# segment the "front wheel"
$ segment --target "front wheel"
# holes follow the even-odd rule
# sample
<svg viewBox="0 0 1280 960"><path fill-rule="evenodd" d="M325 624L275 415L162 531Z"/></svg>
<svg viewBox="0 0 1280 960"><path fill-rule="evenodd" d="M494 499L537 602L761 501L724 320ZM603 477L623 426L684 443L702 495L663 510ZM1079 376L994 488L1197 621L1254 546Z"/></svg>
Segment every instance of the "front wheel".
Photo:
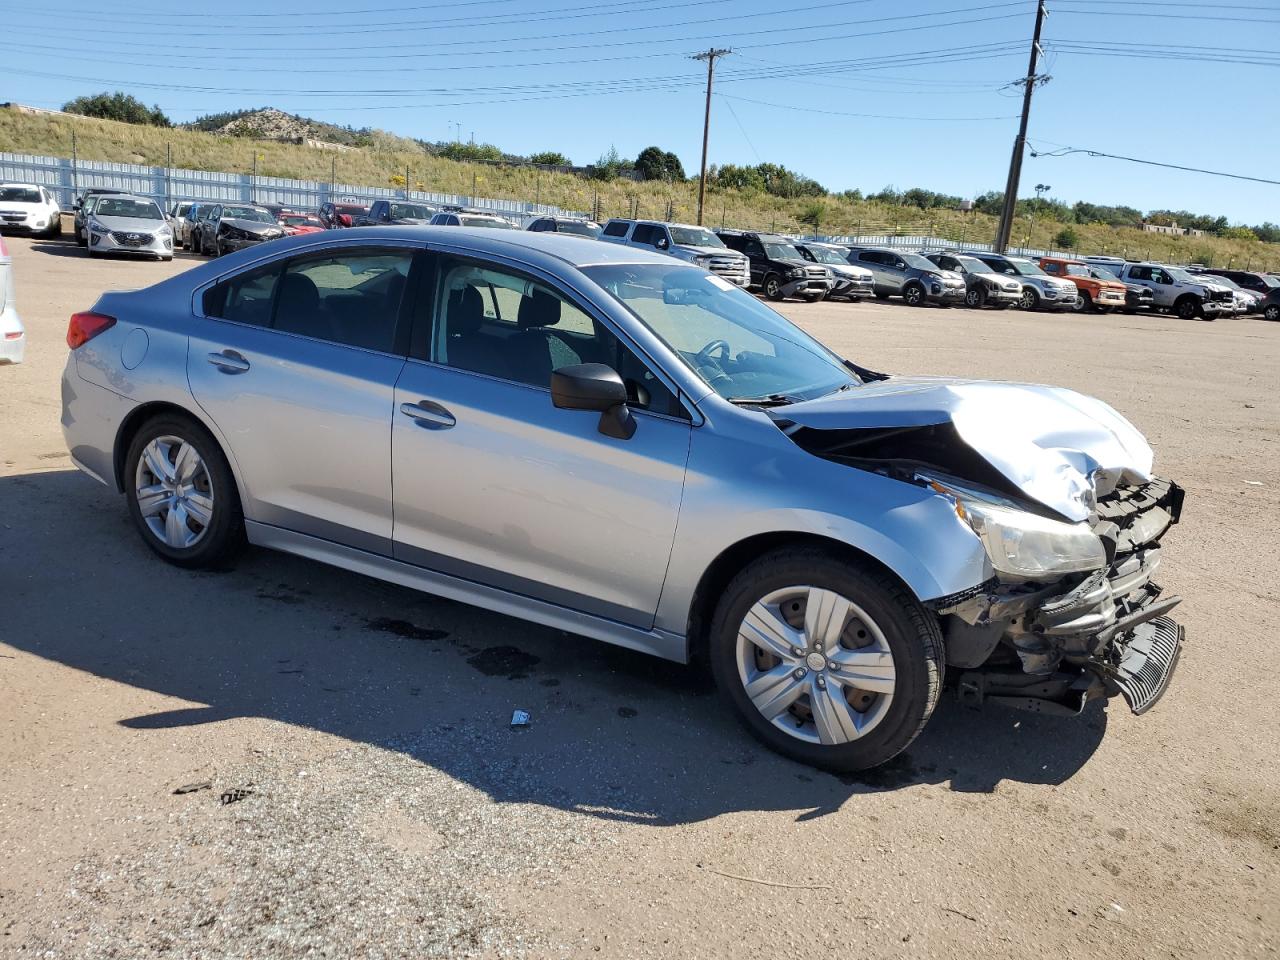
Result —
<svg viewBox="0 0 1280 960"><path fill-rule="evenodd" d="M762 285L762 289L766 297L771 300L780 301L784 300L780 278L775 274L770 274L765 279Z"/></svg>
<svg viewBox="0 0 1280 960"><path fill-rule="evenodd" d="M915 307L919 307L924 305L926 299L923 287L916 283L912 283L905 286L903 290L903 298L906 304Z"/></svg>
<svg viewBox="0 0 1280 960"><path fill-rule="evenodd" d="M1075 312L1080 313L1089 313L1093 311L1094 307L1093 301L1091 295L1087 292L1081 292L1076 301L1074 308Z"/></svg>
<svg viewBox="0 0 1280 960"><path fill-rule="evenodd" d="M746 567L728 586L715 612L708 644L711 666L719 689L746 727L769 747L794 760L837 771L857 771L883 764L908 746L920 732L937 703L944 669L943 644L937 620L890 574L814 547L774 550Z"/></svg>
<svg viewBox="0 0 1280 960"><path fill-rule="evenodd" d="M1192 320L1197 318L1202 315L1202 308L1198 301L1192 296L1186 296L1178 300L1175 306L1175 311L1178 317L1185 320Z"/></svg>
<svg viewBox="0 0 1280 960"><path fill-rule="evenodd" d="M965 305L972 309L980 309L985 305L986 299L986 291L980 287L973 287L966 291L965 298Z"/></svg>
<svg viewBox="0 0 1280 960"><path fill-rule="evenodd" d="M805 295L804 300L809 303L816 303L820 302L825 298L826 294L822 293Z"/></svg>
<svg viewBox="0 0 1280 960"><path fill-rule="evenodd" d="M1020 298L1019 303L1020 308L1025 311L1033 311L1039 306L1039 298L1037 293L1031 288L1024 288L1023 292Z"/></svg>
<svg viewBox="0 0 1280 960"><path fill-rule="evenodd" d="M215 439L203 426L183 415L163 414L145 423L134 437L126 454L124 480L130 513L146 545L168 562L187 568L214 568L232 557L245 543L243 516L234 477Z"/></svg>

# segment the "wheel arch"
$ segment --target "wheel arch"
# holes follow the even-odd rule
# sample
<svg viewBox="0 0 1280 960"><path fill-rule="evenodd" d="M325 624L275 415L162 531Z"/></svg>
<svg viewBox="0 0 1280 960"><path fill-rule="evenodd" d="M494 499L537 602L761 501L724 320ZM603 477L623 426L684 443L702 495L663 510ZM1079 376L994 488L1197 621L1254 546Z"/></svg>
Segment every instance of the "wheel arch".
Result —
<svg viewBox="0 0 1280 960"><path fill-rule="evenodd" d="M900 584L914 597L915 592L898 573L874 555L842 540L817 534L798 531L777 531L749 536L731 545L718 554L703 572L693 593L688 615L686 636L690 661L705 659L709 627L719 600L731 580L748 564L769 552L786 547L812 547L824 550L835 556L877 569Z"/></svg>
<svg viewBox="0 0 1280 960"><path fill-rule="evenodd" d="M133 439L145 423L157 416L167 414L182 416L194 421L208 431L218 445L232 472L242 507L248 503L244 486L237 463L215 425L195 410L169 401L154 401L141 404L133 409L122 421L117 431L112 454L112 474L117 492L124 493L124 461Z"/></svg>

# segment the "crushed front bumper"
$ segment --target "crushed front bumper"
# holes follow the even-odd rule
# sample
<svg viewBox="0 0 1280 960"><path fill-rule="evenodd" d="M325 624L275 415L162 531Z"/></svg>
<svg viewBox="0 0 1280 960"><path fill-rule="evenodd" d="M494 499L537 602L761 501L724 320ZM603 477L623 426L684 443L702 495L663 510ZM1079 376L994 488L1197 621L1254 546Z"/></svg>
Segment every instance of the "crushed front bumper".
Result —
<svg viewBox="0 0 1280 960"><path fill-rule="evenodd" d="M832 287L831 281L823 279L802 278L789 281L782 286L781 293L784 298L812 296L826 296Z"/></svg>
<svg viewBox="0 0 1280 960"><path fill-rule="evenodd" d="M1093 526L1112 558L1107 567L1083 578L1049 584L1007 584L992 580L972 595L941 609L948 647L948 663L964 668L956 687L961 700L975 705L989 700L1041 712L1078 713L1089 700L1122 694L1135 713L1145 712L1164 694L1178 662L1184 635L1182 627L1166 616L1182 598L1165 595L1153 579L1161 560L1160 540L1181 515L1184 492L1171 481L1156 479L1140 486L1123 486L1098 501Z"/></svg>

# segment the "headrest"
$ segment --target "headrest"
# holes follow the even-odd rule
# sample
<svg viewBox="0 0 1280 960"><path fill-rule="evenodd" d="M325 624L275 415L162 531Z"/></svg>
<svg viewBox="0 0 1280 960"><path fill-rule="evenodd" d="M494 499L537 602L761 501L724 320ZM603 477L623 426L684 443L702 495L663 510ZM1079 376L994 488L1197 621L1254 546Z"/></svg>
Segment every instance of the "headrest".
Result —
<svg viewBox="0 0 1280 960"><path fill-rule="evenodd" d="M301 312L319 309L320 298L317 286L311 278L303 274L285 274L282 280L279 295L279 309Z"/></svg>
<svg viewBox="0 0 1280 960"><path fill-rule="evenodd" d="M545 291L535 288L531 295L522 298L517 319L519 328L524 329L547 327L557 324L561 318L561 301L553 295Z"/></svg>
<svg viewBox="0 0 1280 960"><path fill-rule="evenodd" d="M447 318L449 335L468 335L479 331L484 320L484 309L482 296L474 286L468 285L461 289L450 291Z"/></svg>

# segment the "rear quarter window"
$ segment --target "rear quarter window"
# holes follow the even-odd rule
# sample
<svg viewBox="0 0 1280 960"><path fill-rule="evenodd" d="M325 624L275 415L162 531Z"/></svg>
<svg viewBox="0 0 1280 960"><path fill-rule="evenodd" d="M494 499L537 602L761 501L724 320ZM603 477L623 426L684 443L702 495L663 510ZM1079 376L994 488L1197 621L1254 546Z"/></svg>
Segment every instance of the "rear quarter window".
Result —
<svg viewBox="0 0 1280 960"><path fill-rule="evenodd" d="M603 232L605 236L618 237L625 236L628 230L629 223L625 221L612 221L606 225Z"/></svg>

